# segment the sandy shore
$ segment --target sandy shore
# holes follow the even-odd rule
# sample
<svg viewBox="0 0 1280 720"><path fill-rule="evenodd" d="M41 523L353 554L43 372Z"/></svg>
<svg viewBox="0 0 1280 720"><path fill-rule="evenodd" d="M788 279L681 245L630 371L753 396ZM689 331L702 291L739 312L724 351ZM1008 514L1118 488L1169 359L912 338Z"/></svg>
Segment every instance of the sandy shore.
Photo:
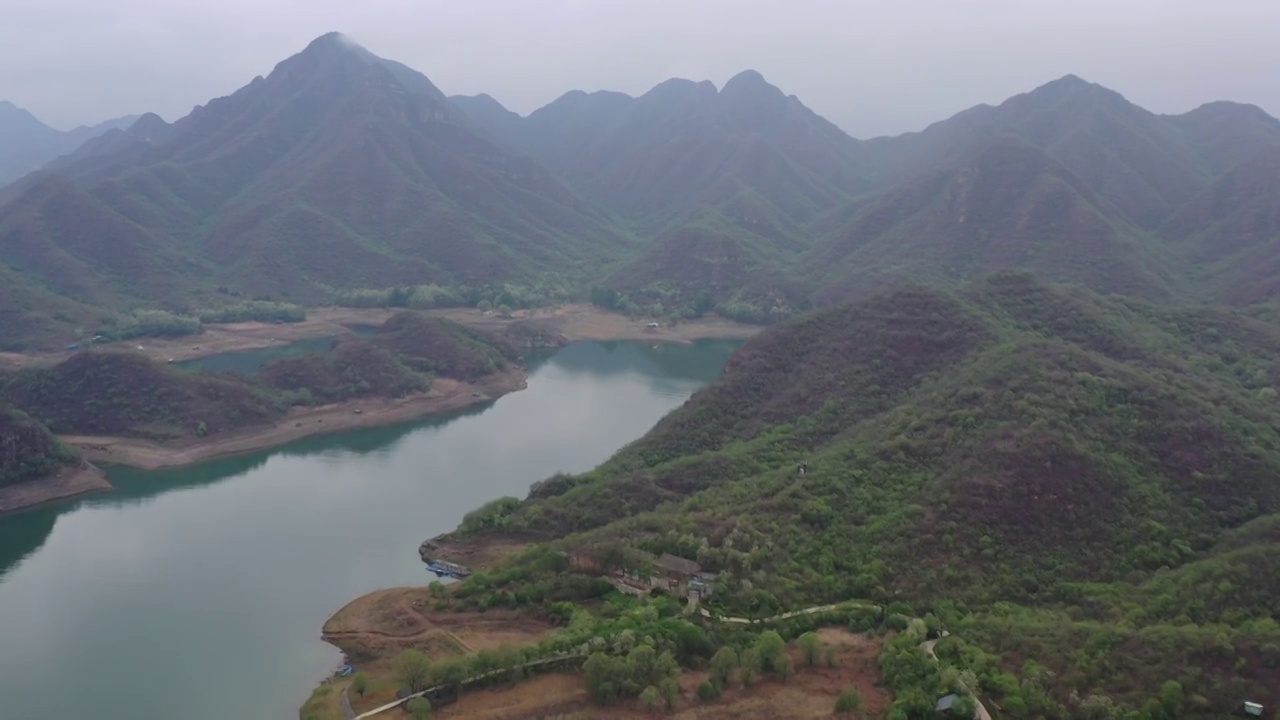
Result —
<svg viewBox="0 0 1280 720"><path fill-rule="evenodd" d="M649 328L647 319L634 319L585 304L567 304L559 307L518 312L508 319L471 308L456 308L426 311L428 315L445 318L476 329L501 334L514 323L530 320L540 322L567 342L632 340L685 343L700 339L747 339L764 328L714 317L686 321L672 327ZM349 333L352 325L381 325L399 309L309 308L307 321L293 324L250 322L207 326L203 334L173 339L145 338L107 347L133 349L157 361L183 361L213 355L282 345L305 340L339 336ZM0 352L0 368L53 364L68 358L67 352L17 354Z"/></svg>
<svg viewBox="0 0 1280 720"><path fill-rule="evenodd" d="M54 476L6 487L0 489L0 514L28 508L45 503L66 499L88 493L111 489L104 472L96 466L86 462L79 466L68 467Z"/></svg>
<svg viewBox="0 0 1280 720"><path fill-rule="evenodd" d="M82 436L61 436L62 440L90 461L149 469L188 465L219 457L265 449L310 436L405 422L490 401L507 393L525 388L527 378L523 370L513 368L470 383L441 378L436 380L430 391L399 398L370 398L317 407L297 408L273 425L248 428L209 438L160 443L130 438Z"/></svg>

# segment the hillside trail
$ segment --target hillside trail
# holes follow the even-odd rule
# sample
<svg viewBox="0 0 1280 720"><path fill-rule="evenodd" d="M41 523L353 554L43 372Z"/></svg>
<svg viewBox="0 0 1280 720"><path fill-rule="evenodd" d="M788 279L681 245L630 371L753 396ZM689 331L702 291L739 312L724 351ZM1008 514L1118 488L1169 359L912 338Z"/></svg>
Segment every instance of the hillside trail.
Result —
<svg viewBox="0 0 1280 720"><path fill-rule="evenodd" d="M698 614L710 620L735 624L764 624L801 616L843 609L860 609L881 610L882 606L871 603L837 603L806 608L757 619L715 615L705 608L698 608ZM352 720L365 720L407 703L410 699L424 696L433 691L443 689L443 686L436 686L394 701L355 716ZM974 698L976 706L975 720L992 720L992 716L970 688L964 685L964 690ZM571 653L564 653L525 664L523 668L528 669L541 665L564 660L578 655ZM934 648L941 637L922 642L919 647L934 661L939 662ZM494 670L468 679L463 683L469 683L506 672L509 670ZM950 635L944 631L943 637Z"/></svg>
<svg viewBox="0 0 1280 720"><path fill-rule="evenodd" d="M974 698L976 704L975 717L978 720L992 720L992 717L983 704L978 698L973 689L963 685L963 682L961 685L968 694ZM936 662L939 662L935 650L936 645L940 639L950 634L944 630L940 637L923 642L920 647L926 654Z"/></svg>
<svg viewBox="0 0 1280 720"><path fill-rule="evenodd" d="M699 608L698 612L701 616L716 621L734 624L766 624L800 616L825 612L841 609L858 609L881 610L882 606L871 603L836 603L797 610L769 617L756 619L715 615L705 608ZM975 720L992 720L992 717L972 688L962 685L963 689L974 699L976 705ZM940 637L925 641L918 647L936 662L940 662L934 649L941 638L950 634L944 630Z"/></svg>

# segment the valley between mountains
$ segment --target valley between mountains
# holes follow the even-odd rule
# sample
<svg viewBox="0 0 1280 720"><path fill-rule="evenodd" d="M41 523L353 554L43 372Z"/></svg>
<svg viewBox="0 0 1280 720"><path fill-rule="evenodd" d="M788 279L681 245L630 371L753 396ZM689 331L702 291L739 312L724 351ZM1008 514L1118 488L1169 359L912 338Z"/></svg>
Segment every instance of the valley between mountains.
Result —
<svg viewBox="0 0 1280 720"><path fill-rule="evenodd" d="M94 462L163 467L328 432L486 403L524 387L527 356L581 340L687 341L709 337L745 339L719 377L593 470L531 478L528 493L492 500L422 547L423 559L467 565L458 582L380 591L341 609L324 628L355 668L325 682L300 711L303 720L347 718L382 707L449 717L561 716L811 717L833 713L897 719L973 716L1115 720L1280 716L1280 646L1280 122L1257 107L1221 100L1175 116L1150 113L1115 91L1070 75L899 136L856 140L751 69L722 84L671 78L641 95L574 91L523 117L489 96L448 96L421 73L331 32L238 89L170 122L152 113L58 134L11 105L0 108L0 512L105 487ZM268 361L251 373L189 371L182 360L277 342L328 338L320 351Z"/></svg>

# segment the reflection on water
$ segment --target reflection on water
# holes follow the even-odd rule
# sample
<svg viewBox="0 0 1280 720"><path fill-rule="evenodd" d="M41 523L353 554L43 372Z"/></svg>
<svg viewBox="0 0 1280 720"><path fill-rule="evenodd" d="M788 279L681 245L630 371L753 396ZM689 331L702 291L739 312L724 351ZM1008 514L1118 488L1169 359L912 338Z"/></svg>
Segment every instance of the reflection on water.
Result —
<svg viewBox="0 0 1280 720"><path fill-rule="evenodd" d="M5 717L70 718L88 714L108 720L292 718L310 688L338 662L336 650L317 639L322 622L346 601L375 588L429 581L415 553L421 539L453 528L465 513L500 495L523 495L530 484L557 471L579 472L597 465L718 374L736 343L709 342L655 347L631 343L573 345L536 364L527 389L470 411L414 424L305 439L273 451L219 460L189 468L151 472L115 468L109 474L118 491L0 518L0 689Z"/></svg>

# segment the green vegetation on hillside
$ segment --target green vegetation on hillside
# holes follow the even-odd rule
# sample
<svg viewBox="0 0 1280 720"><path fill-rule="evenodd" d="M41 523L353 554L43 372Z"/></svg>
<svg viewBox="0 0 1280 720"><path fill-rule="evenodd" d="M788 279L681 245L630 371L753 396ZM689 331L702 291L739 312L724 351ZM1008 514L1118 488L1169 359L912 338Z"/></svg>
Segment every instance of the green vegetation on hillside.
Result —
<svg viewBox="0 0 1280 720"><path fill-rule="evenodd" d="M0 381L0 402L13 404L58 434L116 435L158 439L212 435L277 419L291 406L333 402L367 396L396 397L428 389L434 376L473 380L506 367L516 354L508 344L451 322L407 312L394 315L369 338L343 338L327 353L269 363L254 378L231 374L189 373L126 351L97 350L79 353L53 367L25 369Z"/></svg>
<svg viewBox="0 0 1280 720"><path fill-rule="evenodd" d="M850 598L928 606L954 600L951 622L972 624L984 647L1062 668L1044 690L1062 708L1095 690L1137 711L1164 681L1175 681L1219 707L1235 690L1258 692L1271 681L1277 624L1274 535L1280 511L1279 327L1231 311L1207 308L1173 309L1038 281L1025 273L995 274L953 293L922 289L901 290L778 325L749 342L731 359L723 377L595 471L536 484L525 502L497 502L469 516L462 530L537 532L566 537L558 545L608 562L624 562L630 549L687 556L719 575L714 602L735 613L753 616ZM1107 678L1129 676L1104 662L1097 671L1066 672L1076 640L1107 632L1132 645L1133 657L1157 662L1138 687L1120 687ZM1027 634L999 631L1002 606L1026 621ZM1203 658L1202 636L1233 648L1221 663ZM1064 641L1030 644L1041 626ZM1167 638L1167 657L1151 649L1157 638Z"/></svg>
<svg viewBox="0 0 1280 720"><path fill-rule="evenodd" d="M4 405L0 405L0 487L35 479L48 475L75 460L74 454L60 443L42 426L24 413Z"/></svg>
<svg viewBox="0 0 1280 720"><path fill-rule="evenodd" d="M751 70L723 85L670 79L641 96L572 92L525 118L508 112L490 97L447 99L424 76L327 34L262 79L169 125L153 115L52 164L50 173L18 185L0 205L0 309L11 322L0 349L48 349L86 339L98 327L114 338L142 332L135 309L222 321L236 319L288 320L298 314L273 303L424 308L474 306L517 309L591 298L603 307L671 322L712 311L739 320L769 324L810 309L921 282L952 288L1005 267L1030 269L1047 279L1153 300L1256 303L1279 297L1280 122L1253 106L1217 102L1180 116L1155 116L1112 91L1070 75L993 106L980 106L903 136L856 141ZM181 331L177 317L159 330Z"/></svg>
<svg viewBox="0 0 1280 720"><path fill-rule="evenodd" d="M244 379L230 376L192 375L130 352L82 352L55 366L22 370L0 390L0 397L31 415L57 434L75 434L134 436L160 439L224 432L239 426L263 423L282 414L284 407L276 399Z"/></svg>

